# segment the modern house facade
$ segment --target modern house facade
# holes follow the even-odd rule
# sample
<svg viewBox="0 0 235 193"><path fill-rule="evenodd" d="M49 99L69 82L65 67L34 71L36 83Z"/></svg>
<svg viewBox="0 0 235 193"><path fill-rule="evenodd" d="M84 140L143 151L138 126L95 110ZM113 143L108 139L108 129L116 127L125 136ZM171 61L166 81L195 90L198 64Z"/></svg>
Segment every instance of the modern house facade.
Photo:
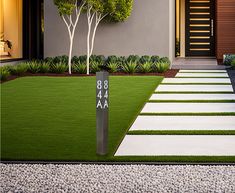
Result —
<svg viewBox="0 0 235 193"><path fill-rule="evenodd" d="M154 55L167 56L173 61L176 57L185 58L197 57L210 58L215 58L221 63L224 54L235 54L235 0L149 0L145 1L141 0L134 0L133 10L131 16L127 21L119 23L102 23L98 28L94 50L94 54L127 56L131 54L144 55ZM1 60L5 61L9 61L13 59L25 59L40 58L67 54L69 45L69 39L67 30L55 7L52 0L1 0ZM75 35L73 55L81 55L86 54L86 45L87 23L86 16L82 15ZM11 49L9 46L9 41L11 44ZM10 30L13 28L18 30Z"/></svg>

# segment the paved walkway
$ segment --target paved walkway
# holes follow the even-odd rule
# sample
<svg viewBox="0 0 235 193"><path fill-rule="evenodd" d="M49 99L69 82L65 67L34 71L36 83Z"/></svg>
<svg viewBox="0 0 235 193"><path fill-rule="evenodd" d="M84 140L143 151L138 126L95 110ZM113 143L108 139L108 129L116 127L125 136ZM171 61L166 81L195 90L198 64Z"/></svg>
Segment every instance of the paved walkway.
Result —
<svg viewBox="0 0 235 193"><path fill-rule="evenodd" d="M235 135L216 135L212 132L218 132L235 131L235 95L228 74L225 70L180 70L175 78L165 78L152 95L129 130L128 134L126 135L114 156L235 156ZM211 135L188 135L187 131L201 132L206 131L211 133ZM177 131L186 132L180 135L170 135L170 132ZM160 135L156 133L160 131L168 131L169 135ZM136 132L140 132L137 136ZM149 131L152 132L150 136Z"/></svg>

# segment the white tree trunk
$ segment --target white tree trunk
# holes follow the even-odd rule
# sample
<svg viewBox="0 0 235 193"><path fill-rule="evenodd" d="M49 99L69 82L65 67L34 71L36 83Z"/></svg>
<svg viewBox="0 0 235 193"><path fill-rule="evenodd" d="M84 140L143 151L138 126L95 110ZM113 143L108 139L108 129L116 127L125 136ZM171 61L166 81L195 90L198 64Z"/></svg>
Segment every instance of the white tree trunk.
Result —
<svg viewBox="0 0 235 193"><path fill-rule="evenodd" d="M89 65L90 51L90 38L91 24L88 24L88 28L87 41L87 56L86 60L87 64L87 75L89 75Z"/></svg>
<svg viewBox="0 0 235 193"><path fill-rule="evenodd" d="M87 41L87 56L86 61L87 65L86 63L87 67L87 75L89 75L90 67L89 69L90 65L89 67L90 63L90 58L91 54L90 49L90 41L91 29L93 20L95 13L92 13L91 15L92 7L93 6L89 6L87 12L87 18L88 26Z"/></svg>
<svg viewBox="0 0 235 193"><path fill-rule="evenodd" d="M69 55L68 62L69 74L73 73L72 72L72 66L71 62L72 58L72 52L73 48L74 36L78 21L80 17L81 12L85 4L85 0L80 7L79 9L77 5L77 0L75 4L76 8L76 11L75 16L76 14L75 22L73 22L72 17L72 15L68 16L67 17L67 21L64 15L62 15L62 18L67 27L67 28L69 35L70 44L69 49Z"/></svg>
<svg viewBox="0 0 235 193"><path fill-rule="evenodd" d="M94 46L95 38L97 29L99 24L103 18L107 16L107 14L103 15L103 16L99 13L98 12L94 12L92 15L91 12L92 7L90 7L87 11L88 26L87 41L87 74L89 74L89 70L90 56L92 55ZM92 30L91 27L92 29L92 25L93 21L95 15L96 20L95 18L95 24L93 30L93 32ZM90 41L91 32L91 31L92 31L92 36L91 40Z"/></svg>

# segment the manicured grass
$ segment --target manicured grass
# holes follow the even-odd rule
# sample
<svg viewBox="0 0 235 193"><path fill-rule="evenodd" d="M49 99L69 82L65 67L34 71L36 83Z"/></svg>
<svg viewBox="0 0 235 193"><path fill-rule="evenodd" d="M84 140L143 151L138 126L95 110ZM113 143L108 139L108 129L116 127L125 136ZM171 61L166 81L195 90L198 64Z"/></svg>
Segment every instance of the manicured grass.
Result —
<svg viewBox="0 0 235 193"><path fill-rule="evenodd" d="M140 162L138 161L147 162L156 162L173 163L177 162L184 163L234 163L235 161L235 156L130 156L118 156L112 159L114 160L111 161L115 161L133 162Z"/></svg>
<svg viewBox="0 0 235 193"><path fill-rule="evenodd" d="M148 103L164 103L162 102L167 103L231 103L235 102L235 100L149 100Z"/></svg>
<svg viewBox="0 0 235 193"><path fill-rule="evenodd" d="M229 92L231 91L222 92L218 91L220 92L211 92L199 91L201 92L195 91L182 92L168 91L158 91L153 93L158 94L234 94L234 93L233 91Z"/></svg>
<svg viewBox="0 0 235 193"><path fill-rule="evenodd" d="M128 131L127 135L235 135L235 130L135 130L133 131Z"/></svg>
<svg viewBox="0 0 235 193"><path fill-rule="evenodd" d="M121 76L110 77L110 114L109 143L109 154L106 156L96 156L96 135L95 84L95 77L26 77L7 82L1 85L2 89L1 106L2 129L1 130L1 160L28 160L93 161L104 161L116 159L113 156L115 151L128 129L131 123L135 120L141 109L156 87L161 81L163 77L149 76Z"/></svg>
<svg viewBox="0 0 235 193"><path fill-rule="evenodd" d="M140 115L145 115L152 116L159 115L163 115L167 116L167 115L171 116L169 115L174 116L185 116L183 115L192 116L196 115L199 116L235 116L235 112L226 112L216 113L218 112L212 113L197 113L193 112L185 113L181 113L175 112L177 113L140 113Z"/></svg>
<svg viewBox="0 0 235 193"><path fill-rule="evenodd" d="M231 85L231 83L208 83L204 82L206 83L162 83L162 85Z"/></svg>

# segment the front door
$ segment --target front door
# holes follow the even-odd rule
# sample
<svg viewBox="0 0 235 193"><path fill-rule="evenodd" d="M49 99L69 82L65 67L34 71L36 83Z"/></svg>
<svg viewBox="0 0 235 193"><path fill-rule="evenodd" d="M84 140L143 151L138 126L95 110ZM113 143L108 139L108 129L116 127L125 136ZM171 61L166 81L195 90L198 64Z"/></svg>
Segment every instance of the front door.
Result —
<svg viewBox="0 0 235 193"><path fill-rule="evenodd" d="M215 56L215 9L214 0L186 0L186 33L185 31L186 39L186 56Z"/></svg>

